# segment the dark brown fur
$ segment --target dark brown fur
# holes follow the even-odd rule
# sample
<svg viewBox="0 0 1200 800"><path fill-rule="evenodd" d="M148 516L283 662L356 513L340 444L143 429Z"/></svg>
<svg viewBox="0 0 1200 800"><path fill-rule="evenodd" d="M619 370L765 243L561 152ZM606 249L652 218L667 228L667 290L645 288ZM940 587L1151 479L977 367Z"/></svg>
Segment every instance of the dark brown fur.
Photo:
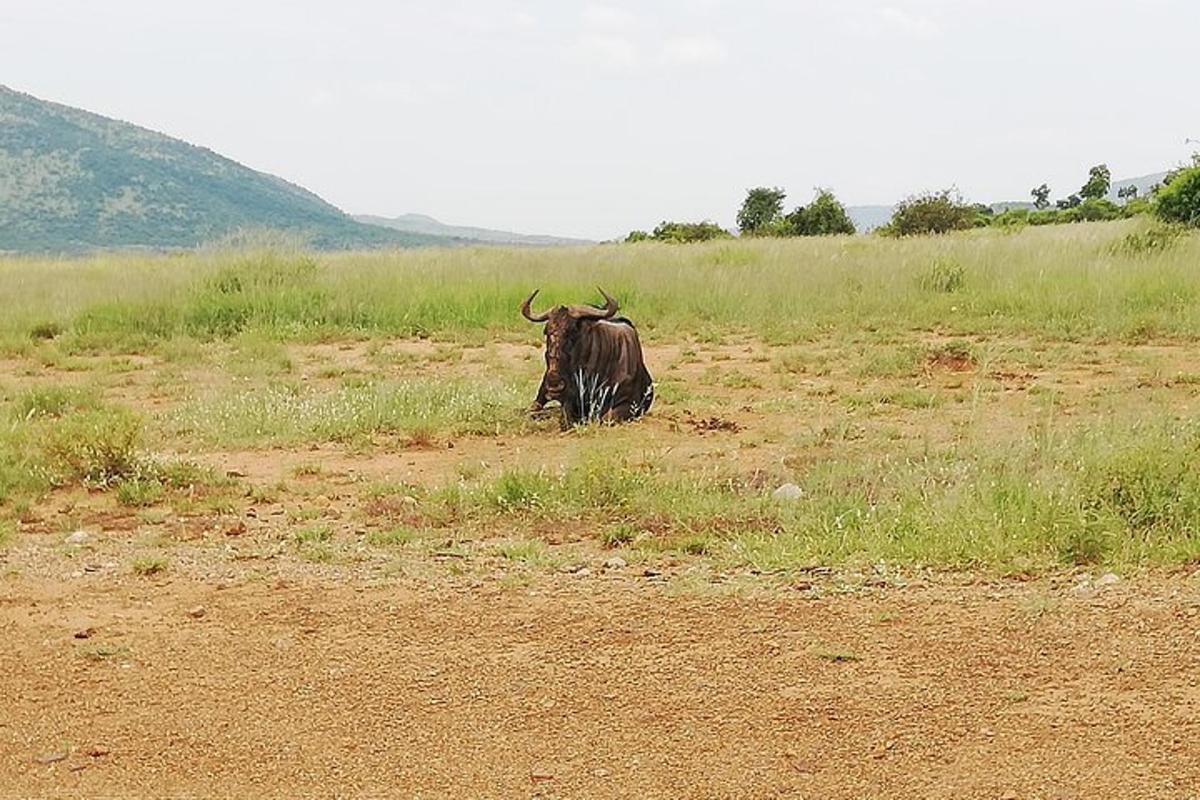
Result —
<svg viewBox="0 0 1200 800"><path fill-rule="evenodd" d="M540 411L551 400L561 403L563 427L589 421L620 422L636 419L648 411L653 401L653 381L645 365L637 332L632 322L622 317L613 317L617 303L606 296L610 306L603 310L585 306L559 306L537 317L529 313L527 300L521 311L534 322L545 322L546 368L533 408Z"/></svg>

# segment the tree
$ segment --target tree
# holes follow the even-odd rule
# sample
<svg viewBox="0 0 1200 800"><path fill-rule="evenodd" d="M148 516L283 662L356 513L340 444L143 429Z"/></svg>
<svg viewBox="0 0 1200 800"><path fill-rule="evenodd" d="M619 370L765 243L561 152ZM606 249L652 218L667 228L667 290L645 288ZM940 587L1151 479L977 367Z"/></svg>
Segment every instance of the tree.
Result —
<svg viewBox="0 0 1200 800"><path fill-rule="evenodd" d="M903 236L946 233L950 231L969 229L975 226L978 214L976 208L966 203L952 188L941 191L912 196L901 202L894 211L891 221L880 231L886 235Z"/></svg>
<svg viewBox="0 0 1200 800"><path fill-rule="evenodd" d="M1139 188L1135 185L1131 184L1120 188L1117 192L1117 197L1122 200L1128 200L1137 199L1139 192Z"/></svg>
<svg viewBox="0 0 1200 800"><path fill-rule="evenodd" d="M1089 177L1087 181L1077 194L1083 199L1101 199L1107 196L1111 185L1111 173L1106 164L1100 164L1092 167L1089 171Z"/></svg>
<svg viewBox="0 0 1200 800"><path fill-rule="evenodd" d="M1041 210L1048 208L1050 204L1049 200L1050 190L1047 184L1044 183L1030 191L1034 201L1034 205L1036 209Z"/></svg>
<svg viewBox="0 0 1200 800"><path fill-rule="evenodd" d="M760 229L778 220L782 214L783 204L786 194L784 190L778 187L769 188L765 187L758 187L747 190L747 195L737 215L737 222L740 232L744 234L753 234Z"/></svg>
<svg viewBox="0 0 1200 800"><path fill-rule="evenodd" d="M1169 182L1160 189L1155 198L1155 212L1160 219L1166 222L1187 224L1200 227L1200 164L1175 171Z"/></svg>
<svg viewBox="0 0 1200 800"><path fill-rule="evenodd" d="M827 189L818 188L812 202L806 207L800 206L785 218L791 230L791 235L802 236L813 236L847 234L854 234L856 229L843 204Z"/></svg>
<svg viewBox="0 0 1200 800"><path fill-rule="evenodd" d="M1067 198L1056 201L1057 208L1061 210L1065 210L1077 207L1081 204L1082 200L1078 194L1073 194Z"/></svg>

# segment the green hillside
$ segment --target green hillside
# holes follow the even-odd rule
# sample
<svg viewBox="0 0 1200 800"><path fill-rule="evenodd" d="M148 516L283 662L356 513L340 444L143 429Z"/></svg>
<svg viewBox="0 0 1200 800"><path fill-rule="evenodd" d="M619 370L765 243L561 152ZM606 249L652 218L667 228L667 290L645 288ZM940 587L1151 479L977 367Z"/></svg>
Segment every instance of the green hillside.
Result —
<svg viewBox="0 0 1200 800"><path fill-rule="evenodd" d="M276 177L253 170L213 152L140 127L43 100L0 86L0 251L76 251L104 248L146 247L161 248L193 247L243 229L268 228L301 234L311 246L323 248L391 247L457 243L449 237L395 231L359 223L311 192Z"/></svg>

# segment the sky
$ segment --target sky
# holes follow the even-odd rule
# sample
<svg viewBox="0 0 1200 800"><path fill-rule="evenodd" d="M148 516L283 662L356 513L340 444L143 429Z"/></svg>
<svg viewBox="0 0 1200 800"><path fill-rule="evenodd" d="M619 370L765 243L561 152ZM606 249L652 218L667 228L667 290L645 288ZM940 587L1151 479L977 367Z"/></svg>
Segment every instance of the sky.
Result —
<svg viewBox="0 0 1200 800"><path fill-rule="evenodd" d="M890 204L910 194L952 186L975 202L1023 199L1044 180L1058 198L1079 189L1091 165L1106 161L1117 179L1159 171L1185 160L1200 137L1194 35L1200 28L1200 4L1190 0L824 0L644 0L640 2L299 0L0 0L0 84L164 132L305 186L346 211L392 216L415 211L449 222L536 233L607 239L663 221L711 219L730 227L747 187L784 186L790 206L807 202L816 186L829 187L847 204Z"/></svg>

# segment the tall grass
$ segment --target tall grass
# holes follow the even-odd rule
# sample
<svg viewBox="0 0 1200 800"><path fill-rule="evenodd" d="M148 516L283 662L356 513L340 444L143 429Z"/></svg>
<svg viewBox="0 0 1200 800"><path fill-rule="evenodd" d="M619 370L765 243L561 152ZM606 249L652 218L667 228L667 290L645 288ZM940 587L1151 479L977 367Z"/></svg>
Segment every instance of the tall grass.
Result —
<svg viewBox="0 0 1200 800"><path fill-rule="evenodd" d="M9 301L0 332L12 345L39 330L61 330L79 346L133 346L179 334L207 340L257 330L282 339L355 334L450 336L502 331L535 335L515 311L530 289L541 287L543 303L595 300L596 284L616 294L647 336L712 335L744 330L778 341L797 340L819 331L938 328L952 333L1023 332L1060 337L1200 336L1200 237L1189 235L1160 250L1134 254L1116 245L1146 222L1125 221L896 240L874 237L733 241L677 246L652 243L541 250L489 248L308 255L292 252L203 252L179 256L100 256L79 260L8 259L0 261L0 290Z"/></svg>

